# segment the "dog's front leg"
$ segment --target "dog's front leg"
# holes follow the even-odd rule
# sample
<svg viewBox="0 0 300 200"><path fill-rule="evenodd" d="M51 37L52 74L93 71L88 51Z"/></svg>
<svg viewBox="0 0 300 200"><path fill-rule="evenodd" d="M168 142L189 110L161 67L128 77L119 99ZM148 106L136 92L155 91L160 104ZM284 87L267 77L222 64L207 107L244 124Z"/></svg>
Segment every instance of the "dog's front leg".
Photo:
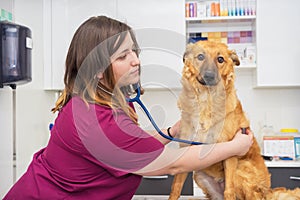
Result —
<svg viewBox="0 0 300 200"><path fill-rule="evenodd" d="M235 175L235 170L237 169L238 161L237 157L233 157L224 161L225 179L225 185L224 200L236 200L235 187L234 177Z"/></svg>
<svg viewBox="0 0 300 200"><path fill-rule="evenodd" d="M171 192L169 198L169 200L178 200L181 194L182 188L187 177L188 173L182 173L180 174L176 174L174 177L174 179L172 185Z"/></svg>

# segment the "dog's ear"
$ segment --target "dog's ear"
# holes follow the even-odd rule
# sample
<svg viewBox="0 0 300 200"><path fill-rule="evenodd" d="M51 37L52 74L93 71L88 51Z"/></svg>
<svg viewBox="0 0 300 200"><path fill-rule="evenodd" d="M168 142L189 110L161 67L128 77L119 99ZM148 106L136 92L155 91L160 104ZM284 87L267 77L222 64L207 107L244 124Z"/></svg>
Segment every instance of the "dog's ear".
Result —
<svg viewBox="0 0 300 200"><path fill-rule="evenodd" d="M232 51L231 52L231 56L230 56L235 65L238 66L240 65L240 61L238 56L234 50Z"/></svg>
<svg viewBox="0 0 300 200"><path fill-rule="evenodd" d="M186 51L183 55L183 63L185 63L186 55L187 54Z"/></svg>
<svg viewBox="0 0 300 200"><path fill-rule="evenodd" d="M195 44L192 43L188 43L190 44L187 44L185 53L183 55L183 62L184 64L187 57L190 53L193 45Z"/></svg>

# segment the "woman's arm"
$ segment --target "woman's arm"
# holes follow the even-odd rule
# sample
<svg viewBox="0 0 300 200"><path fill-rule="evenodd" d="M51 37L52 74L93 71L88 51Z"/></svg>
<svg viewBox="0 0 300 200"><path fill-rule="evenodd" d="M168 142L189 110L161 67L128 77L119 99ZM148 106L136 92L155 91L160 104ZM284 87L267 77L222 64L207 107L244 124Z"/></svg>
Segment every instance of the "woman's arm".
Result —
<svg viewBox="0 0 300 200"><path fill-rule="evenodd" d="M139 171L135 172L135 174L144 175L157 175L170 174L172 175L180 173L203 169L216 163L226 159L233 156L241 156L247 153L253 141L253 133L250 131L248 131L248 135L244 135L239 131L236 135L232 141L208 145L197 145L176 149L166 147L159 157L151 163Z"/></svg>

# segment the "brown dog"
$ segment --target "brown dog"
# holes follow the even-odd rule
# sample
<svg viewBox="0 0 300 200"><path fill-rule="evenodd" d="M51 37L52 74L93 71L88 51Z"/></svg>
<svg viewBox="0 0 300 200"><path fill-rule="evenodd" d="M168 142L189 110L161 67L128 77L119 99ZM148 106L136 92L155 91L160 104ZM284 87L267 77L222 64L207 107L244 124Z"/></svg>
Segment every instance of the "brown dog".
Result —
<svg viewBox="0 0 300 200"><path fill-rule="evenodd" d="M249 127L249 122L246 117L241 104L237 97L234 82L235 78L234 67L240 64L238 57L235 52L228 49L227 44L205 41L200 41L196 43L188 45L184 57L184 66L182 78L182 82L183 88L178 101L178 105L181 111L181 133L180 138L209 143L223 142L231 140L239 129ZM222 162L216 164L203 170L194 172L194 179L197 184L203 191L209 199L218 199L233 200L237 199L258 200L265 199L268 193L271 200L272 194L270 187L270 175L262 157L260 153L260 149L257 142L254 137L254 141L249 151L244 157L232 157ZM175 176L172 186L172 190L169 199L171 200L178 199L187 174L180 174ZM210 156L208 151L199 156Z"/></svg>

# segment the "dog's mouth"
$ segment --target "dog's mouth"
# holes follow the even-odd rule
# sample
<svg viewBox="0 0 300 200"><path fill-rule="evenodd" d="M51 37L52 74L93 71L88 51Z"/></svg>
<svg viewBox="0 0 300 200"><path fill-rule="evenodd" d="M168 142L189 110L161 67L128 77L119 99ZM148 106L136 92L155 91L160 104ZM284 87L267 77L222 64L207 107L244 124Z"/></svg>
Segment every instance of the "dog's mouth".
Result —
<svg viewBox="0 0 300 200"><path fill-rule="evenodd" d="M216 74L212 72L205 72L204 75L200 75L200 73L196 78L199 83L204 86L214 86L218 84L219 80L218 76L216 76Z"/></svg>

